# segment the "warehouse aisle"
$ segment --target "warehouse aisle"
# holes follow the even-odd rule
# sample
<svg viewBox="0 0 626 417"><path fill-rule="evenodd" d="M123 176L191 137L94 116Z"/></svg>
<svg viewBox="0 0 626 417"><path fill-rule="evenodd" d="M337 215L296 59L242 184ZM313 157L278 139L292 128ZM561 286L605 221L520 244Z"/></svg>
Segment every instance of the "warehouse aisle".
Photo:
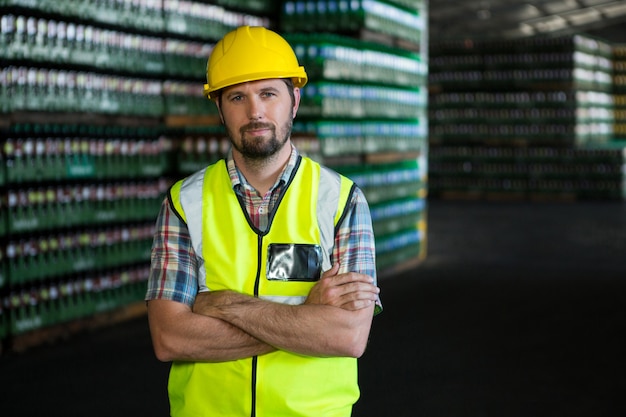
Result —
<svg viewBox="0 0 626 417"><path fill-rule="evenodd" d="M626 204L611 202L555 203L430 201L429 206L429 257L420 267L380 281L385 312L375 319L370 346L361 361L362 398L355 408L355 417L470 417L614 416L625 415L626 369L623 358L626 346ZM0 413L3 417L36 416L90 417L167 416L166 383L168 366L157 361L152 355L145 317L119 325L77 335L66 341L0 357Z"/></svg>
<svg viewBox="0 0 626 417"><path fill-rule="evenodd" d="M432 417L613 417L626 415L626 360L626 205L618 203L477 203L430 202L430 258L419 268L383 282L385 312L375 320L370 347L362 361L363 399L356 409L355 416Z"/></svg>

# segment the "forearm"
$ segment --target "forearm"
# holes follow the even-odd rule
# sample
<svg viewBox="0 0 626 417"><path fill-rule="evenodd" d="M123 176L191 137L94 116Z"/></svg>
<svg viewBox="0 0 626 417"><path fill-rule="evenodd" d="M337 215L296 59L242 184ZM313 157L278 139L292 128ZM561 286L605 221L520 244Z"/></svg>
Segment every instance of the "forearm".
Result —
<svg viewBox="0 0 626 417"><path fill-rule="evenodd" d="M358 357L363 354L368 340L374 305L353 311L327 305L288 305L271 302L234 293L229 293L229 302L216 307L213 315L237 327L260 340L279 349L311 356L341 356Z"/></svg>
<svg viewBox="0 0 626 417"><path fill-rule="evenodd" d="M219 362L239 359L267 353L276 349L249 334L243 330L224 321L216 318L194 313L188 307L181 304L163 300L153 300L148 303L148 316L155 354L160 361L196 361Z"/></svg>

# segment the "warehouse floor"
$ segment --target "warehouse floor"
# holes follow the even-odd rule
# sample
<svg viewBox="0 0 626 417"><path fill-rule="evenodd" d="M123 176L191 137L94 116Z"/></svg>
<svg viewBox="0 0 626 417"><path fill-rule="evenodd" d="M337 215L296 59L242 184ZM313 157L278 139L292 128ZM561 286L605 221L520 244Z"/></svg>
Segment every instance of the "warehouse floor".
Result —
<svg viewBox="0 0 626 417"><path fill-rule="evenodd" d="M354 417L593 417L626 415L626 238L626 204L614 202L453 202L437 200L429 202L429 247L427 260L416 268L380 280L385 311L374 320L370 344L361 361L362 398L355 408ZM152 355L145 317L95 331L85 331L63 341L0 357L0 413L3 417L36 416L90 417L167 416L166 382L168 365L160 363Z"/></svg>

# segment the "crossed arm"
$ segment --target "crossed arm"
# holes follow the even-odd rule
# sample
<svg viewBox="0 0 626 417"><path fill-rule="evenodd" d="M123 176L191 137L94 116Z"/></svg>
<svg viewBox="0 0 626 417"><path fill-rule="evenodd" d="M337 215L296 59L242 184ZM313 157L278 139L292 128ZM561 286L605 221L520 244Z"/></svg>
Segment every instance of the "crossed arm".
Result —
<svg viewBox="0 0 626 417"><path fill-rule="evenodd" d="M157 357L162 361L181 360L218 362L239 359L268 353L278 349L311 356L343 356L358 357L363 354L368 340L378 289L367 275L352 272L339 274L339 265L335 265L330 270L325 272L319 282L313 287L303 305L287 305L264 300L231 291L206 292L198 294L194 307L168 300L153 300L148 302L148 314L154 349Z"/></svg>

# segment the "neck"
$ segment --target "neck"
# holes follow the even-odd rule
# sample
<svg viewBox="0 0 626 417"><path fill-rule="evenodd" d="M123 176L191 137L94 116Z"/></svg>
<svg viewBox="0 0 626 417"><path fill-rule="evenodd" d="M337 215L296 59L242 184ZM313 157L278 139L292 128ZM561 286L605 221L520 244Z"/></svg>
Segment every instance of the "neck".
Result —
<svg viewBox="0 0 626 417"><path fill-rule="evenodd" d="M261 159L256 159L248 158L234 150L233 151L233 158L238 168L251 186L255 188L260 195L265 195L278 179L289 160L291 153L291 145L288 141L279 152L267 158Z"/></svg>

